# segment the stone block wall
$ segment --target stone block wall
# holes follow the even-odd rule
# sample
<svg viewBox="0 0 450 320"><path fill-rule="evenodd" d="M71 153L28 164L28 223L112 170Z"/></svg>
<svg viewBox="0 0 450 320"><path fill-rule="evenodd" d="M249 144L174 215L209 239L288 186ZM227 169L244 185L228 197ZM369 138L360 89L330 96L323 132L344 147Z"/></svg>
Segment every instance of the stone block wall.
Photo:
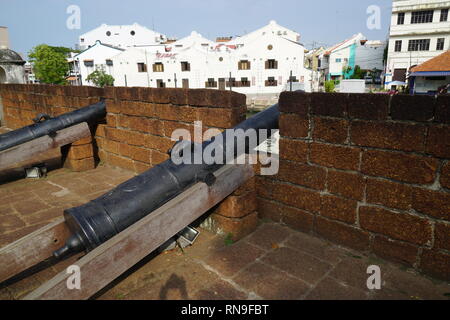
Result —
<svg viewBox="0 0 450 320"><path fill-rule="evenodd" d="M28 125L33 124L33 119L39 114L47 114L53 117L99 102L103 94L103 89L92 87L71 86L41 85L32 84L28 85L18 84L0 84L0 96L2 97L4 118L4 125L11 129L17 129ZM84 171L95 167L93 141L91 137L76 142L62 148L64 166L70 168L75 171ZM94 126L91 122L92 131Z"/></svg>
<svg viewBox="0 0 450 320"><path fill-rule="evenodd" d="M258 199L258 211L261 217L280 221L305 232L317 234L334 242L405 264L438 277L450 280L450 97L408 96L395 96L364 94L305 94L288 92L280 96L280 171L275 177L258 177L257 187Z"/></svg>
<svg viewBox="0 0 450 320"><path fill-rule="evenodd" d="M221 130L233 127L245 119L246 108L245 103L245 96L231 92L204 89L144 88L129 88L114 87L106 89L105 93L107 110L106 124L99 125L96 134L96 139L99 149L99 157L104 162L140 173L168 159L168 152L176 142L171 140L173 131L177 129L187 129L191 134L194 139L194 121L202 121L202 133L208 129L213 128ZM197 137L198 142L202 142L202 137Z"/></svg>

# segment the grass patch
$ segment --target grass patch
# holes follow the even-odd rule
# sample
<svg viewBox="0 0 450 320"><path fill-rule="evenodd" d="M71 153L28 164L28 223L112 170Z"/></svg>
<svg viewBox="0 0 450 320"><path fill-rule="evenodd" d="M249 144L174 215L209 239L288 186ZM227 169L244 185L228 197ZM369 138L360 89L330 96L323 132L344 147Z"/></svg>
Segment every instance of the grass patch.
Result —
<svg viewBox="0 0 450 320"><path fill-rule="evenodd" d="M227 246L231 246L234 242L232 233L228 233L224 240L225 245Z"/></svg>
<svg viewBox="0 0 450 320"><path fill-rule="evenodd" d="M357 259L363 259L363 257L362 256L354 255L350 253L346 253L347 256Z"/></svg>

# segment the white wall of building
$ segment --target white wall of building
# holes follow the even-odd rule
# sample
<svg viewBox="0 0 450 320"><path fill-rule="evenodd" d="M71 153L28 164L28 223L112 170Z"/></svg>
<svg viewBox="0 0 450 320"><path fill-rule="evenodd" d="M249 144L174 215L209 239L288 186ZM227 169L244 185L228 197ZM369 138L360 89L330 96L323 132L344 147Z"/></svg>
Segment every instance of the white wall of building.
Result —
<svg viewBox="0 0 450 320"><path fill-rule="evenodd" d="M380 41L368 41L362 45L357 45L356 50L356 60L355 64L360 66L364 70L373 70L375 69L380 70L384 70L384 65L383 60L385 45L386 47L386 42Z"/></svg>
<svg viewBox="0 0 450 320"><path fill-rule="evenodd" d="M74 56L72 59L77 67L76 66L77 70L73 70L81 75L81 81L82 85L94 85L85 79L93 72L98 69L103 69L106 73L111 75L116 78L114 71L114 66L108 66L105 61L111 59L115 56L123 52L123 50L109 46L103 44L98 41L94 45L79 54ZM93 66L86 66L85 62L93 60Z"/></svg>
<svg viewBox="0 0 450 320"><path fill-rule="evenodd" d="M332 51L329 57L329 73L333 76L337 75L338 74L342 74L343 68L347 65L350 58L350 46L346 46L346 47L335 49L337 50Z"/></svg>
<svg viewBox="0 0 450 320"><path fill-rule="evenodd" d="M106 71L115 78L115 86L132 86L157 87L158 80L163 81L165 87L180 87L187 84L189 88L205 88L208 79L213 78L217 84L215 89L219 89L219 79L229 82L230 74L237 81L242 81L245 77L250 83L250 87L239 87L233 86L233 91L249 94L278 94L287 86L291 70L294 77L309 91L311 87L311 71L304 68L304 59L305 49L301 44L286 38L283 29L272 23L260 30L267 30L263 32L252 32L249 37L244 36L239 38L239 46L232 42L216 43L205 38L196 32L192 32L189 36L164 46L131 47L122 52L110 47L97 44L76 57L80 60L80 69L83 69L83 59L93 59L96 64L111 58L114 66ZM277 69L266 69L266 62L269 58L277 61ZM239 70L239 63L242 59L250 62L250 70ZM153 72L154 63L163 63L165 72ZM266 86L266 80L272 77L277 82L277 86ZM182 71L181 62L188 62L190 67L188 71ZM83 80L92 70L83 70L82 75ZM273 28L281 30L281 36L276 32L267 32ZM138 64L146 64L146 70L139 70ZM297 38L297 33L291 31L287 36ZM229 91L229 86L224 88Z"/></svg>
<svg viewBox="0 0 450 320"><path fill-rule="evenodd" d="M235 91L243 93L279 93L288 81L291 72L301 84L310 81L310 74L304 66L304 62L305 48L300 44L271 33L267 33L251 40L248 42L244 42L244 45L232 53L230 70L238 82L243 77L247 77L252 83L252 87L246 87L234 88ZM251 70L238 70L238 64L240 60L249 60L251 64ZM275 59L278 63L278 69L266 69L265 64L267 59ZM277 82L277 87L266 87L265 82L270 77L274 77Z"/></svg>
<svg viewBox="0 0 450 320"><path fill-rule="evenodd" d="M450 49L450 12L447 21L441 22L440 19L442 9L450 9L450 1L446 0L429 0L425 1L415 0L393 0L388 57L386 71L386 78L385 82L389 82L393 80L393 74L396 69L404 69L409 70L411 66L418 65ZM429 23L423 23L411 24L412 11L433 10L433 22ZM410 40L417 40L419 39L430 39L430 48L426 51L408 51L408 45ZM444 46L443 50L436 50L437 42L437 38L444 38ZM404 24L398 24L398 13L405 13ZM402 45L400 53L395 51L395 45L396 41L402 41Z"/></svg>
<svg viewBox="0 0 450 320"><path fill-rule="evenodd" d="M99 27L84 34L79 37L79 45L81 50L84 50L93 45L98 41L107 44L121 48L124 48L136 46L148 46L160 44L166 41L166 36L135 23L131 25L111 25L103 24Z"/></svg>
<svg viewBox="0 0 450 320"><path fill-rule="evenodd" d="M238 46L252 41L266 35L273 35L277 36L296 42L300 42L300 34L294 31L280 25L275 21L271 20L268 25L242 36L233 39L230 43Z"/></svg>
<svg viewBox="0 0 450 320"><path fill-rule="evenodd" d="M369 42L363 34L359 33L339 44L328 49L326 53L321 55L321 68L332 77L341 76L343 71L344 67L349 66L354 67L357 65L364 70L374 70L372 69L384 70L383 59L384 49L386 44L382 41L377 40Z"/></svg>
<svg viewBox="0 0 450 320"><path fill-rule="evenodd" d="M442 86L446 85L450 83L450 76L446 76L444 80L429 80L433 78L426 79L428 78L424 77L416 77L414 88L414 92L417 93L424 93L424 94L430 91L437 91L438 88Z"/></svg>

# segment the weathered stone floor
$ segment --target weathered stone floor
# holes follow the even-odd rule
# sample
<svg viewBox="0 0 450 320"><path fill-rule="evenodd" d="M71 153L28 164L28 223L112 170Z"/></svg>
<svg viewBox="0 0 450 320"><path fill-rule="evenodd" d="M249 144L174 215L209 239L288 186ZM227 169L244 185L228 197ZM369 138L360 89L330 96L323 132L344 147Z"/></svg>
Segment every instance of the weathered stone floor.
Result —
<svg viewBox="0 0 450 320"><path fill-rule="evenodd" d="M385 299L450 299L450 284L428 278L397 265L373 258L271 222L262 222L256 232L234 244L228 242L223 236L215 235L203 230L194 246L182 250L178 249L160 254L152 254L94 297L98 299ZM132 173L119 169L99 165L97 169L81 173L77 173L62 169L51 172L47 178L39 180L21 180L0 185L0 247L5 245L61 216L63 209L84 203L104 193L116 185L132 177ZM72 259L37 274L0 290L0 299L19 299L73 262ZM381 267L382 290L369 290L365 284L369 275L365 272L370 264Z"/></svg>

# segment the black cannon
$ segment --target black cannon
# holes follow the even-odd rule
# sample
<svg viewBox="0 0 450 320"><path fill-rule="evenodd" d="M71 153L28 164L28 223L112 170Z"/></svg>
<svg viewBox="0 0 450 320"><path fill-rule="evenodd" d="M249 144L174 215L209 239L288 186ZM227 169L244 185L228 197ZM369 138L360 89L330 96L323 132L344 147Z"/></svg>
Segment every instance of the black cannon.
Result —
<svg viewBox="0 0 450 320"><path fill-rule="evenodd" d="M215 179L214 172L224 165L225 161L209 164L176 164L170 159L129 180L102 196L81 206L65 210L64 215L67 224L72 234L63 247L54 252L54 258L61 259L77 252L90 251L172 199L197 182L201 181L211 185ZM258 134L260 129L270 130L268 136L270 136L271 129L278 129L279 105L275 105L266 110L241 123L233 129L246 131L254 128ZM228 144L226 132L219 135L222 139L219 150L223 160L236 158L245 152L249 152L249 145L246 139L244 148L237 148L238 136L233 136L233 144ZM180 142L179 152L186 152L199 146L192 143ZM217 136L199 145L202 151L216 140ZM234 145L233 149L227 145Z"/></svg>
<svg viewBox="0 0 450 320"><path fill-rule="evenodd" d="M44 136L54 134L56 131L64 129L83 122L90 122L105 118L106 114L106 108L104 100L100 102L59 116L51 119L47 114L40 114L34 119L35 123L31 125L6 133L0 135L0 151L2 151Z"/></svg>

